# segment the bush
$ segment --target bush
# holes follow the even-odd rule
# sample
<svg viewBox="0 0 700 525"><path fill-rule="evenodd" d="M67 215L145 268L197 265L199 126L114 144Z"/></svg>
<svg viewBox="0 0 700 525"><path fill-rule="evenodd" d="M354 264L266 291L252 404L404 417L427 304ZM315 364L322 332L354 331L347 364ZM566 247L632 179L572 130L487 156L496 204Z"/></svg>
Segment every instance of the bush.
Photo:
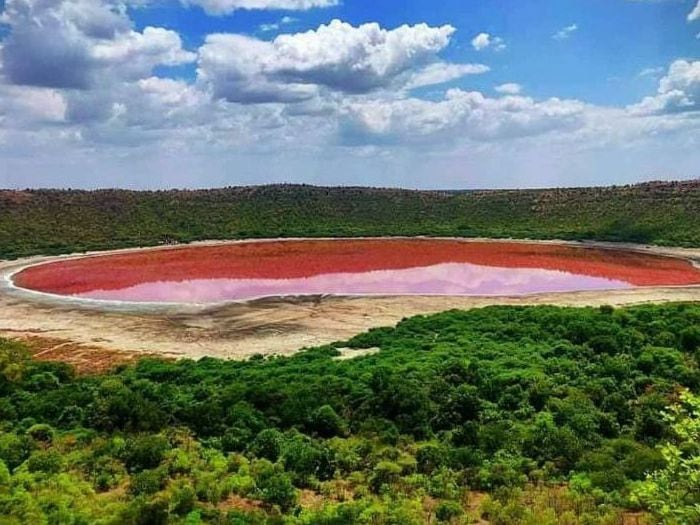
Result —
<svg viewBox="0 0 700 525"><path fill-rule="evenodd" d="M381 461L373 469L369 482L371 489L376 493L378 493L382 487L397 482L401 474L401 467L395 463L388 461Z"/></svg>
<svg viewBox="0 0 700 525"><path fill-rule="evenodd" d="M171 447L168 439L160 435L147 435L143 436L137 436L128 440L123 454L123 459L127 467L131 471L136 472L145 469L152 469L160 465L164 458L166 453Z"/></svg>
<svg viewBox="0 0 700 525"><path fill-rule="evenodd" d="M347 431L347 424L335 411L330 405L324 405L313 413L309 426L311 431L322 437L326 438L345 435Z"/></svg>
<svg viewBox="0 0 700 525"><path fill-rule="evenodd" d="M54 437L55 432L53 428L49 425L45 424L35 424L30 427L26 432L29 437L36 441L40 442L44 444L50 444Z"/></svg>
<svg viewBox="0 0 700 525"><path fill-rule="evenodd" d="M284 440L284 437L282 433L275 429L265 429L259 433L249 447L249 453L255 457L267 459L272 462L276 462L280 458L282 444Z"/></svg>
<svg viewBox="0 0 700 525"><path fill-rule="evenodd" d="M280 465L273 464L266 460L259 460L253 463L252 468L253 477L255 481L255 495L261 501L270 506L274 505L279 506L281 510L286 511L295 505L297 500L297 494L290 477Z"/></svg>
<svg viewBox="0 0 700 525"><path fill-rule="evenodd" d="M41 472L47 474L55 474L61 471L64 461L62 456L58 451L50 450L46 451L40 450L32 453L27 461L27 469L32 473Z"/></svg>
<svg viewBox="0 0 700 525"><path fill-rule="evenodd" d="M435 510L435 514L438 521L443 522L450 522L455 519L463 515L464 511L459 503L452 501L444 501L439 503Z"/></svg>
<svg viewBox="0 0 700 525"><path fill-rule="evenodd" d="M700 328L696 327L690 327L683 330L680 334L680 344L682 349L687 352L693 352L696 350L700 349Z"/></svg>
<svg viewBox="0 0 700 525"><path fill-rule="evenodd" d="M166 473L160 469L151 469L149 470L143 470L133 475L131 483L130 490L133 494L140 495L151 495L161 490L164 486L166 479Z"/></svg>

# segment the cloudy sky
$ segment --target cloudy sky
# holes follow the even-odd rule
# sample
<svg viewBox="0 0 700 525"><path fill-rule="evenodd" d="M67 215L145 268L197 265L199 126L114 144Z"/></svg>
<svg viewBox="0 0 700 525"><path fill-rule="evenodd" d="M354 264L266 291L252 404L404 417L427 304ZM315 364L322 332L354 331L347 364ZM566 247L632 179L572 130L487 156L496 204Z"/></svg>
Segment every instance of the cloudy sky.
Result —
<svg viewBox="0 0 700 525"><path fill-rule="evenodd" d="M654 179L700 178L700 0L4 0L0 0L0 187L200 187L279 182L441 188L528 187L617 184Z"/></svg>

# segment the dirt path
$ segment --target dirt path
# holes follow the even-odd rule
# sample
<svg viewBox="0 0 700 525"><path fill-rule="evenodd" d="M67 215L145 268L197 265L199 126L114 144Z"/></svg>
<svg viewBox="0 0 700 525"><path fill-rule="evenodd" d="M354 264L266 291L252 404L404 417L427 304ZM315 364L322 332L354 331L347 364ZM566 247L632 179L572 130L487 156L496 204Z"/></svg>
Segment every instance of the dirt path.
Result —
<svg viewBox="0 0 700 525"><path fill-rule="evenodd" d="M212 307L146 307L104 310L97 307L20 291L9 287L5 277L23 266L67 258L63 257L42 257L0 263L0 336L55 342L52 347L46 342L44 357L84 363L94 354L97 362L109 355L107 362L119 362L118 352L124 352L127 359L139 354L197 358L205 356L239 359L256 354L292 354L300 349L346 339L372 327L393 325L405 317L439 312L455 308L463 309L498 304L522 305L547 304L570 306L624 305L673 301L700 301L700 287L643 288L605 292L581 292L512 297L317 297L298 299L274 299ZM630 249L700 261L700 249L679 249L603 243L584 243L590 246ZM579 246L583 243L565 243Z"/></svg>

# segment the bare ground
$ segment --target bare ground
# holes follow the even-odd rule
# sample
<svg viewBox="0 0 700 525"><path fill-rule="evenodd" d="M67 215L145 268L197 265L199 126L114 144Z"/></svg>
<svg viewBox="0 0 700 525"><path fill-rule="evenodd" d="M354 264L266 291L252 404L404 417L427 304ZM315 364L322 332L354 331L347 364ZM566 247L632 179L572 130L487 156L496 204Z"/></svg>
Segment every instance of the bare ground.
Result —
<svg viewBox="0 0 700 525"><path fill-rule="evenodd" d="M320 297L271 299L206 307L189 306L108 308L57 299L10 288L6 280L0 288L0 336L26 340L40 348L36 352L39 358L67 361L76 364L82 371L99 371L140 356L157 355L169 358L197 358L208 356L239 360L255 354L291 354L302 348L316 346L346 339L372 327L394 325L403 318L453 309L465 309L490 305L523 305L546 304L569 306L627 305L673 301L700 301L700 287L641 288L626 290L545 294L509 297ZM599 247L622 248L690 259L697 263L700 259L700 249L665 248L601 243L587 243ZM28 265L66 258L60 257L41 257L9 262L0 262L0 279L18 268Z"/></svg>
<svg viewBox="0 0 700 525"><path fill-rule="evenodd" d="M52 362L63 362L70 363L78 374L82 375L89 374L97 374L106 372L121 364L127 364L139 358L148 356L148 354L121 351L79 344L70 340L56 339L23 333L10 336L25 343L31 354L37 360ZM162 357L154 354L149 357Z"/></svg>

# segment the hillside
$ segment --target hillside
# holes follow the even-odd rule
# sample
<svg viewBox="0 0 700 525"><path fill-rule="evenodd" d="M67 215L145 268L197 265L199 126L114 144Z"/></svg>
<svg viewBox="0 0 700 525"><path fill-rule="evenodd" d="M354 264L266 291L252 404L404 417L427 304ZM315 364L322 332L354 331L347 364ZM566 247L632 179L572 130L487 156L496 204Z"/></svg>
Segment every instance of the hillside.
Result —
<svg viewBox="0 0 700 525"><path fill-rule="evenodd" d="M227 188L214 190L137 192L121 190L80 191L74 190L0 191L0 258L12 258L43 253L53 254L96 249L105 249L211 239L306 236L430 235L437 236L470 236L613 240L684 246L700 246L700 181L668 183L652 183L620 187L541 190L506 190L455 192L437 192L359 188L330 188L290 185Z"/></svg>
<svg viewBox="0 0 700 525"><path fill-rule="evenodd" d="M698 523L697 465L700 399L682 391L700 386L700 306L679 304L614 310L610 308L498 307L407 319L395 328L373 329L346 342L302 352L290 358L253 359L244 363L214 360L168 362L147 359L104 375L77 377L69 366L30 360L18 344L0 340L0 514L6 523L309 525L453 523L534 524ZM358 350L381 349L376 354L338 361L339 348ZM652 511L654 520L635 514L626 521L624 512ZM674 404L677 411L663 415Z"/></svg>

